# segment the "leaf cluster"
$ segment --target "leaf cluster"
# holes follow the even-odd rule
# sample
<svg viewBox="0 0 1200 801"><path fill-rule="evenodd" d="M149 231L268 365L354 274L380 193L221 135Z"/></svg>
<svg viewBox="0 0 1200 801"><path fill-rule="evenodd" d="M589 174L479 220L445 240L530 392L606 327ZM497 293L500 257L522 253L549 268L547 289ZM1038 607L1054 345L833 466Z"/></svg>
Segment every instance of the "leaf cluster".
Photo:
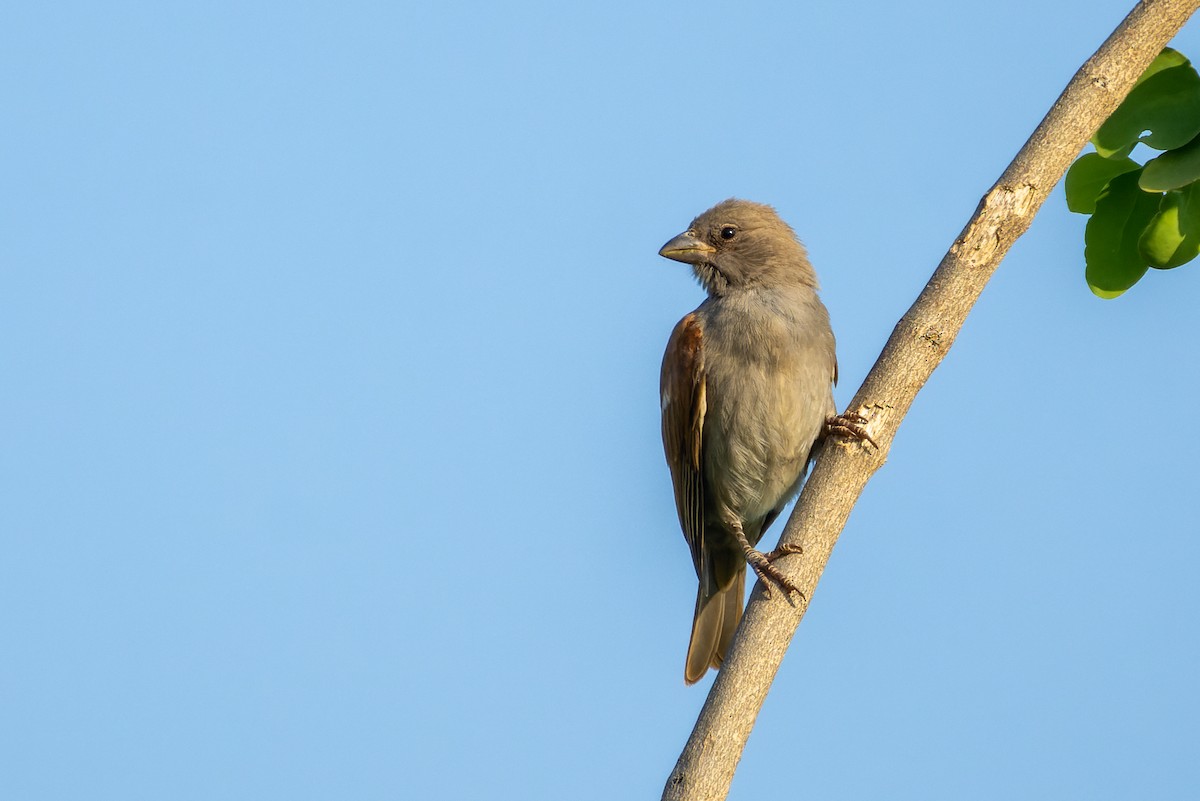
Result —
<svg viewBox="0 0 1200 801"><path fill-rule="evenodd" d="M1090 139L1096 151L1079 157L1066 173L1065 188L1069 210L1090 215L1085 234L1086 280L1092 291L1101 298L1115 298L1131 287L1151 268L1171 270L1200 256L1200 77L1185 55L1166 47L1142 75L1126 99ZM1161 152L1141 165L1129 156L1139 142Z"/></svg>

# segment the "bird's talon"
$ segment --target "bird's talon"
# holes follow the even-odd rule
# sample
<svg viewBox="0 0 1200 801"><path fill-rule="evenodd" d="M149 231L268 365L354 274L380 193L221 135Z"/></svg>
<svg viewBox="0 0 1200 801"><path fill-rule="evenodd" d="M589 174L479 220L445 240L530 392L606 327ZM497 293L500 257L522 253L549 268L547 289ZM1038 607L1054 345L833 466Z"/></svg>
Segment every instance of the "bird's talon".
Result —
<svg viewBox="0 0 1200 801"><path fill-rule="evenodd" d="M870 420L858 412L848 412L844 414L832 416L826 420L826 426L828 433L839 436L860 441L865 441L878 448L878 445L871 436L866 427Z"/></svg>
<svg viewBox="0 0 1200 801"><path fill-rule="evenodd" d="M772 564L772 560L788 554L801 552L799 545L784 545L767 555L752 549L747 554L747 560L759 578L762 583L765 598L771 598L772 584L782 587L787 594L795 593L806 599L802 590L776 567Z"/></svg>
<svg viewBox="0 0 1200 801"><path fill-rule="evenodd" d="M800 544L781 543L777 548L764 555L768 562L773 562L782 557L787 555L798 554L803 554L803 548Z"/></svg>

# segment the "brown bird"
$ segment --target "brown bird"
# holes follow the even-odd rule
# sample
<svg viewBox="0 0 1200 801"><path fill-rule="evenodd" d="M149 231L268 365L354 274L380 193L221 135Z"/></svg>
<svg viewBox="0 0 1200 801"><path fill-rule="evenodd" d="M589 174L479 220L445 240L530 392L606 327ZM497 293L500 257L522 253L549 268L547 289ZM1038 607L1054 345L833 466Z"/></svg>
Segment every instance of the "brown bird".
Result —
<svg viewBox="0 0 1200 801"><path fill-rule="evenodd" d="M766 555L754 549L766 530L798 492L815 444L835 410L832 388L837 378L835 343L827 311L818 297L818 279L797 236L770 206L730 198L703 213L659 251L661 256L689 264L709 297L676 325L668 343L661 371L662 434L680 521L699 581L692 631L685 666L685 681L691 685L722 663L742 613L747 561L769 588L772 580L789 592L797 589L771 561L799 549L782 548Z"/></svg>

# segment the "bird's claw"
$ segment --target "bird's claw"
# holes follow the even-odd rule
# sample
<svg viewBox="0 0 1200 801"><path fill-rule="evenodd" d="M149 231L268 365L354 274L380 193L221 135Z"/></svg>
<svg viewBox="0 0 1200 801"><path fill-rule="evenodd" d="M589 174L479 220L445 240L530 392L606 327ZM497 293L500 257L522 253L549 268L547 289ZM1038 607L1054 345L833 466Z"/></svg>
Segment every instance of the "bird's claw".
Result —
<svg viewBox="0 0 1200 801"><path fill-rule="evenodd" d="M782 557L787 555L803 553L803 547L797 544L781 543L772 551L764 555L769 562L773 562Z"/></svg>
<svg viewBox="0 0 1200 801"><path fill-rule="evenodd" d="M779 585L789 594L794 592L806 601L805 593L777 567L772 562L785 555L802 552L801 546L783 544L767 555L751 548L746 554L747 562L762 582L765 596L771 598L771 587L772 583Z"/></svg>
<svg viewBox="0 0 1200 801"><path fill-rule="evenodd" d="M826 421L826 431L831 434L860 441L866 441L877 448L878 446L865 427L869 422L868 418L857 412L848 412L844 414L831 416Z"/></svg>

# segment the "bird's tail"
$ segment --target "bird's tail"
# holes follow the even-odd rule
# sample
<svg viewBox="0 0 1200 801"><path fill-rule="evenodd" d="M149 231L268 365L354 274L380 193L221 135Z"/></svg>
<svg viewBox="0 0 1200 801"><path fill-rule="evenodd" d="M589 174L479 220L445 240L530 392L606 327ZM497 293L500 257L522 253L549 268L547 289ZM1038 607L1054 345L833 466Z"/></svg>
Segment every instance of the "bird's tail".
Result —
<svg viewBox="0 0 1200 801"><path fill-rule="evenodd" d="M709 582L701 580L697 593L693 627L685 664L685 681L690 685L701 679L710 667L720 668L742 614L746 571L743 566L737 573L731 584L723 590Z"/></svg>

